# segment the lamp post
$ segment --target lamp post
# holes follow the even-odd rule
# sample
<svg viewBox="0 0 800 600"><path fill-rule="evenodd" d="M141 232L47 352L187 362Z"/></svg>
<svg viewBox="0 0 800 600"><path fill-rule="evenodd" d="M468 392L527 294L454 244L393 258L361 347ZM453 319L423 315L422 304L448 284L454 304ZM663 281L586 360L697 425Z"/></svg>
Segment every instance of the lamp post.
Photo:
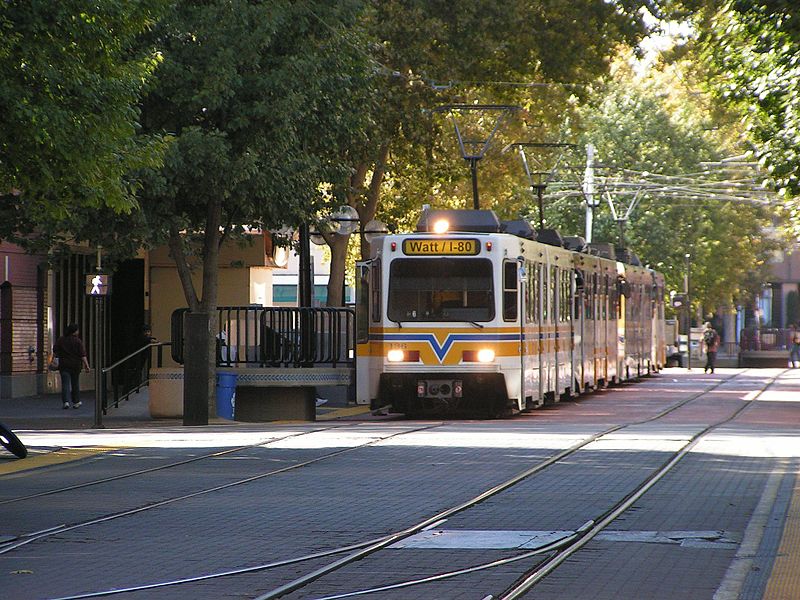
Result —
<svg viewBox="0 0 800 600"><path fill-rule="evenodd" d="M691 370L691 331L692 327L691 316L691 309L690 280L691 254L686 252L685 257L686 264L685 279L686 307L687 305L687 370Z"/></svg>

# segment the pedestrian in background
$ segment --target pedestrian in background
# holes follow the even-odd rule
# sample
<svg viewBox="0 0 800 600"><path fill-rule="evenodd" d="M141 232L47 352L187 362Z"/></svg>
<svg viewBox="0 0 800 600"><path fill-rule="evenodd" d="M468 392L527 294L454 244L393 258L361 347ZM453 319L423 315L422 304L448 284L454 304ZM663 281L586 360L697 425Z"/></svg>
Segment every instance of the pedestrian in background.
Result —
<svg viewBox="0 0 800 600"><path fill-rule="evenodd" d="M82 366L88 373L90 369L84 344L79 336L79 328L77 324L68 324L64 335L58 338L53 348L53 352L58 361L58 368L61 380L62 409L69 409L71 399L72 409L81 407L79 378Z"/></svg>
<svg viewBox="0 0 800 600"><path fill-rule="evenodd" d="M704 345L707 359L704 372L714 373L715 361L717 352L720 342L720 338L717 332L713 328L710 322L705 322L705 331L703 332L702 343Z"/></svg>
<svg viewBox="0 0 800 600"><path fill-rule="evenodd" d="M140 352L140 358L138 366L139 373L145 381L148 377L150 365L151 355L151 350ZM150 325L144 324L142 328L141 336L137 345L137 350L142 349L153 343L158 342L156 338L152 336Z"/></svg>
<svg viewBox="0 0 800 600"><path fill-rule="evenodd" d="M800 368L800 332L793 323L790 327L790 336L789 343L790 347L789 368Z"/></svg>

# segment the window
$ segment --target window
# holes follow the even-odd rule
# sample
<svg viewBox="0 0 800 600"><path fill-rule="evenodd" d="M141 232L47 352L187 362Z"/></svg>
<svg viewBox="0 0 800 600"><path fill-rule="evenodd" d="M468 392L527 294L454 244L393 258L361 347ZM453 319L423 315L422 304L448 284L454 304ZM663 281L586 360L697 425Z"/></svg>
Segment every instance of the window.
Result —
<svg viewBox="0 0 800 600"><path fill-rule="evenodd" d="M371 308L372 322L379 322L381 318L381 266L380 259L376 259L372 261L371 278L371 290L372 297Z"/></svg>
<svg viewBox="0 0 800 600"><path fill-rule="evenodd" d="M503 318L507 321L515 321L518 315L517 270L517 261L504 261L503 268Z"/></svg>
<svg viewBox="0 0 800 600"><path fill-rule="evenodd" d="M365 264L358 264L356 270L356 339L357 343L367 343L369 332L369 316L370 290L370 280L369 282L370 271L369 266Z"/></svg>
<svg viewBox="0 0 800 600"><path fill-rule="evenodd" d="M387 317L395 322L418 321L490 321L495 316L492 277L492 264L488 259L439 257L433 258L403 258L392 261L390 268Z"/></svg>
<svg viewBox="0 0 800 600"><path fill-rule="evenodd" d="M273 284L273 303L288 304L296 304L298 300L298 286L295 284ZM321 284L315 284L313 287L312 305L317 306L324 305L327 301L327 285Z"/></svg>

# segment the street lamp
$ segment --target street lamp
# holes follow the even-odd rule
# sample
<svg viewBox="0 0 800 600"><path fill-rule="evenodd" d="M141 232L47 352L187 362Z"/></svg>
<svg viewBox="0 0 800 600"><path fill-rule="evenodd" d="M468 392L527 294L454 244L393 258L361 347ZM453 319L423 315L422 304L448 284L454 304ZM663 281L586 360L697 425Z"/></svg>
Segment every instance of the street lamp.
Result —
<svg viewBox="0 0 800 600"><path fill-rule="evenodd" d="M328 216L319 219L316 230L309 230L308 240L317 245L322 245L326 243L324 233L337 236L348 236L356 232L359 227L360 219L357 211L353 206L346 205L338 208ZM310 247L305 265L303 264L302 255L299 275L301 280L300 284L303 290L308 289L307 298L301 295L306 303L301 303L300 306L311 306L311 291L313 287L313 275L311 266ZM376 237L388 233L387 226L379 220L373 219L364 225L363 232L364 238L367 243L371 243ZM342 284L342 300L345 301L345 282Z"/></svg>
<svg viewBox="0 0 800 600"><path fill-rule="evenodd" d="M366 242L370 244L380 236L388 234L388 228L381 220L373 219L364 226L363 234Z"/></svg>

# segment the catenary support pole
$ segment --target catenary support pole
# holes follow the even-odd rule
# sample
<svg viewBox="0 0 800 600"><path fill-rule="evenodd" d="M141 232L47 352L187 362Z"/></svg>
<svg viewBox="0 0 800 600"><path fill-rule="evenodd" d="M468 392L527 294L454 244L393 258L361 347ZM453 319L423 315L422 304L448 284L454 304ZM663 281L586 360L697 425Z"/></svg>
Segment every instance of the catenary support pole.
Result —
<svg viewBox="0 0 800 600"><path fill-rule="evenodd" d="M687 370L691 370L691 359L692 323L691 292L690 265L691 267L691 254L687 253L685 254L686 264L685 284L686 290L687 322Z"/></svg>
<svg viewBox="0 0 800 600"><path fill-rule="evenodd" d="M586 144L586 168L584 176L584 191L586 207L585 228L585 238L587 243L592 243L593 227L593 217L596 206L595 199L594 159L594 153L595 149L592 143Z"/></svg>

